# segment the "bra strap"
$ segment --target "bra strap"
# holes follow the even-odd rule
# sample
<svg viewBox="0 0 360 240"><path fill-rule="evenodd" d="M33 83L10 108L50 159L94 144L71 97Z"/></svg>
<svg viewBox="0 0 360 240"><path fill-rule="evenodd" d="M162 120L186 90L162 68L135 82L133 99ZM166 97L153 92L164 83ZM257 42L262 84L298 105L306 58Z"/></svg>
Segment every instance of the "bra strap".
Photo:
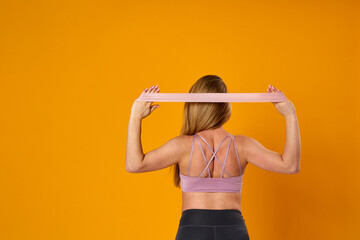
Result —
<svg viewBox="0 0 360 240"><path fill-rule="evenodd" d="M241 165L239 157L237 148L235 138L235 136L233 136L234 141L235 151L237 158L239 166L240 172L240 177L241 175Z"/></svg>
<svg viewBox="0 0 360 240"><path fill-rule="evenodd" d="M208 163L205 155L200 143L199 139L197 137L197 141L201 150L206 166L208 166L210 164L211 160L210 158L209 162L210 163ZM208 171L209 177L211 177L211 174L209 168ZM201 176L206 169L208 167L206 167L199 177ZM196 135L197 136L201 137L202 136Z"/></svg>
<svg viewBox="0 0 360 240"><path fill-rule="evenodd" d="M193 140L191 153L189 162L188 171L187 175L189 176L189 172L192 158L193 154L195 139L195 135L193 135Z"/></svg>
<svg viewBox="0 0 360 240"><path fill-rule="evenodd" d="M199 137L203 139L209 148L212 152L213 154L211 158L203 171L200 175L199 177L201 177L203 173L204 173L207 168L209 172L209 174L210 178L211 177L210 172L208 168L213 158L215 157L220 165L221 166L222 166L221 162L219 160L216 155L216 154L218 151L221 145L225 140L227 137L231 135L232 134L228 134L220 143L218 147L214 153L213 149L211 147L203 137L199 136ZM203 156L204 156L204 159L206 159L205 155L202 149L203 148L201 148ZM229 176L231 176L226 170L225 171Z"/></svg>
<svg viewBox="0 0 360 240"><path fill-rule="evenodd" d="M230 145L232 140L231 136L230 138L226 154L224 164L222 167L221 179L223 176L223 175L225 168L228 157L228 152L229 154Z"/></svg>

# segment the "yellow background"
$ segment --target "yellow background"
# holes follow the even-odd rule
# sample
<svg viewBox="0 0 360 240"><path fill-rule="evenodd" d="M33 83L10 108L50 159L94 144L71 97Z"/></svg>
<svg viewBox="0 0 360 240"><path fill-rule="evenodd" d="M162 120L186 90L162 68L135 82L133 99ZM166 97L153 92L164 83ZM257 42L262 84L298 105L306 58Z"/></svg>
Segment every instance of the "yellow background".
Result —
<svg viewBox="0 0 360 240"><path fill-rule="evenodd" d="M170 169L140 174L127 173L125 169L125 156L127 129L132 103L146 87L159 84L161 92L186 92L197 79L206 74L216 74L223 78L230 92L265 92L269 84L281 89L294 104L298 115L302 145L301 167L299 174L291 175L268 172L249 164L245 172L242 199L243 214L252 240L340 239L360 239L359 118L359 55L359 1L314 0L302 1L133 1L114 1L0 1L0 108L0 239L10 240L27 239L174 239L181 214L181 190L173 187ZM233 116L224 127L233 134L248 135L258 140L267 148L282 153L285 141L285 122L272 103L233 103ZM142 149L147 152L160 146L180 133L183 103L158 103L162 106L142 121Z"/></svg>

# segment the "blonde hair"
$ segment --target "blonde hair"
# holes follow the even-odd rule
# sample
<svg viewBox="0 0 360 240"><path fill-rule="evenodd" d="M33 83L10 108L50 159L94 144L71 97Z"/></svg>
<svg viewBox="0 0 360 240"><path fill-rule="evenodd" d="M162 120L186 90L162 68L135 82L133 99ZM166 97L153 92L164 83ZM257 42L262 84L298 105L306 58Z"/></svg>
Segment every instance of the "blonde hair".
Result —
<svg viewBox="0 0 360 240"><path fill-rule="evenodd" d="M184 118L181 130L180 135L192 135L198 132L205 130L211 129L215 129L220 127L228 121L231 115L232 111L232 106L230 102L185 102L184 109ZM219 76L215 75L205 75L196 81L190 89L188 93L227 93L227 87L223 81ZM174 173L173 180L175 186L180 188L179 164L173 164L172 167Z"/></svg>

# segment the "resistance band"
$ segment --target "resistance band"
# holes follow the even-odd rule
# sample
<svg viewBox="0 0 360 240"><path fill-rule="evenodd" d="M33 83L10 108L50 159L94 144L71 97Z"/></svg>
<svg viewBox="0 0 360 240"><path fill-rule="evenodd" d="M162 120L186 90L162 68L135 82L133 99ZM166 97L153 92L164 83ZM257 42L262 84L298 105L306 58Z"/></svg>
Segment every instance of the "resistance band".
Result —
<svg viewBox="0 0 360 240"><path fill-rule="evenodd" d="M152 93L142 92L142 94L135 100L139 101L162 102L278 102L287 101L286 96L282 92L268 93Z"/></svg>

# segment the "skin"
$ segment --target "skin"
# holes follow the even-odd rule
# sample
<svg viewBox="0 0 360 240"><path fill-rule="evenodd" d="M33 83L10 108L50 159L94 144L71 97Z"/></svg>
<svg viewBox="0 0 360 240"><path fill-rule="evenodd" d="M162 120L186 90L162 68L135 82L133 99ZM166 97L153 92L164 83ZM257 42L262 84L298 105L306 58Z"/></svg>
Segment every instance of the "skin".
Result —
<svg viewBox="0 0 360 240"><path fill-rule="evenodd" d="M151 114L159 105L152 105L152 102L140 101L135 100L132 108L128 128L126 152L126 170L131 173L140 173L154 171L169 167L174 164L179 163L180 172L184 175L187 175L189 160L192 144L192 136L177 136L171 139L158 148L144 154L142 149L141 138L141 124L142 120ZM267 149L256 140L247 136L241 135L234 135L240 161L241 165L241 173L244 174L247 164L250 163L265 170L279 173L292 174L298 173L300 168L300 153L301 148L299 128L295 109L291 101L288 100L283 102L277 102L273 103L280 114L284 116L286 124L286 140L283 152L282 154ZM182 196L183 202L181 211L194 208L199 209L237 209L241 211L241 193L217 193L195 192L182 192ZM202 131L197 133L205 139L214 150L217 148L221 140L229 133L222 126L216 129ZM204 160L197 145L194 150L189 176L199 176L204 168ZM232 176L239 176L239 170L233 144L231 144L225 170ZM221 173L221 167L214 158L209 167L212 177L220 177ZM222 143L222 145L216 155L222 164L223 163L229 138ZM205 143L199 139L207 160L210 160L212 154ZM153 93L160 92L157 85L143 91ZM266 92L281 92L270 85ZM207 171L200 177L208 177ZM224 173L223 177L229 177Z"/></svg>

